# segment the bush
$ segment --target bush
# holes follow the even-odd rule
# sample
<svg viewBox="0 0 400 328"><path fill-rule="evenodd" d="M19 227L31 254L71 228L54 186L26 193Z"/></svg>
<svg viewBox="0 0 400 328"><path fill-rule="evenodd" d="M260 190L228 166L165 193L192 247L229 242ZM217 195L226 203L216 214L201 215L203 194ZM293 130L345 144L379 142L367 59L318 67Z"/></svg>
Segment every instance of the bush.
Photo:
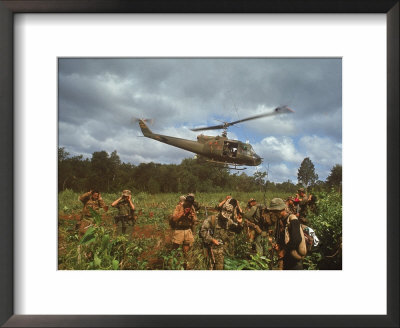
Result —
<svg viewBox="0 0 400 328"><path fill-rule="evenodd" d="M337 192L333 191L327 192L322 192L317 194L317 213L308 213L309 224L315 231L321 243L315 252L319 252L320 256L313 255L314 261L317 261L317 269L342 269L342 255L341 251L342 237L342 194Z"/></svg>

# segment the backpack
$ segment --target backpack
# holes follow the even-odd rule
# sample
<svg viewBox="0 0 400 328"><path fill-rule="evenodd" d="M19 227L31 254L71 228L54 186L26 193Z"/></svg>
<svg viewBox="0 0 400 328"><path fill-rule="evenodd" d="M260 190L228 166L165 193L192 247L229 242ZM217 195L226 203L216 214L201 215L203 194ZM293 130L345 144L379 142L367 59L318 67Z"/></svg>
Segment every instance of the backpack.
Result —
<svg viewBox="0 0 400 328"><path fill-rule="evenodd" d="M307 252L307 247L305 237L301 223L299 226L299 230L301 237L301 241L298 246L297 249L291 250L290 253L294 258L299 260L304 258L306 256ZM285 228L285 244L289 244L290 238L289 229L288 229L291 222L292 221L296 219L297 221L297 219L296 215L290 214L287 219L287 222Z"/></svg>
<svg viewBox="0 0 400 328"><path fill-rule="evenodd" d="M171 214L169 215L167 216L169 217L167 217L169 225L171 229L176 229L177 225L177 221L174 221L173 219L173 215Z"/></svg>

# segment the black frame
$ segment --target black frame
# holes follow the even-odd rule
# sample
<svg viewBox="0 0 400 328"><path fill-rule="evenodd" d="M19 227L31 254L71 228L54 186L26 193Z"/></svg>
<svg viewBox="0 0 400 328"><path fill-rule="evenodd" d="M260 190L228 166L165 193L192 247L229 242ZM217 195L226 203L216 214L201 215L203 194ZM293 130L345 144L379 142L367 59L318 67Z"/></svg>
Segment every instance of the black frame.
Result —
<svg viewBox="0 0 400 328"><path fill-rule="evenodd" d="M221 326L239 327L243 326L296 327L304 326L313 327L399 327L399 245L398 241L399 219L397 202L399 198L399 20L399 0L272 0L268 1L256 0L222 0L218 1L206 0L91 0L87 1L73 0L30 0L26 1L14 0L0 0L0 106L1 110L0 131L0 182L0 206L1 210L0 229L0 323L6 327L131 327L174 326L178 327ZM13 13L385 13L387 17L387 228L387 315L372 315L368 316L354 315L342 315L279 316L275 315L237 316L191 316L182 315L158 316L136 316L120 315L116 316L64 315L14 315L13 298L13 217L13 149L13 26Z"/></svg>

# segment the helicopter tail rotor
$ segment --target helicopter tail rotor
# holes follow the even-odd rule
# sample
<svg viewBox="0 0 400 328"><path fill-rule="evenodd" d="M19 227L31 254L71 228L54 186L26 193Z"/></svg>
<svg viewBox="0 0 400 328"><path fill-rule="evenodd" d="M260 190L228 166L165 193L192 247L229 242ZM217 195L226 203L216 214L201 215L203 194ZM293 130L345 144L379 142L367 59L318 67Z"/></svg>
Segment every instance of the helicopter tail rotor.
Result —
<svg viewBox="0 0 400 328"><path fill-rule="evenodd" d="M148 123L151 125L153 125L154 121L155 120L150 118L146 119L143 119L135 117L132 117L131 120L131 124L135 124L141 121Z"/></svg>

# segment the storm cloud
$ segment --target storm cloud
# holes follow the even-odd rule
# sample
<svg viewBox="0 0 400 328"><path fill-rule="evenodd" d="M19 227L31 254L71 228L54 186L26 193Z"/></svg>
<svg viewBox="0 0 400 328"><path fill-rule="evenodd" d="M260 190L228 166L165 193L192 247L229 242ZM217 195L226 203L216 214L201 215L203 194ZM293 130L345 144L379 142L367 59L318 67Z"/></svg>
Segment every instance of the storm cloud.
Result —
<svg viewBox="0 0 400 328"><path fill-rule="evenodd" d="M325 179L334 164L341 164L342 122L342 64L339 58L288 59L257 58L60 58L58 79L59 101L59 145L74 155L79 154L89 157L94 151L105 150L110 152L116 149L122 161L138 164L142 162L179 163L184 157L192 157L194 154L143 137L137 124L131 124L131 118L154 118L154 123L150 128L155 132L194 140L197 134L189 128L218 124L218 120L232 121L270 111L279 106L286 105L295 110L294 114L265 118L244 123L229 130L229 137L250 141L259 155L264 158L264 164L260 169L265 170L265 164L270 163L271 174L275 170L273 181L297 180L297 169L304 157L310 157L314 164L321 179ZM208 135L216 135L219 131L214 131Z"/></svg>

